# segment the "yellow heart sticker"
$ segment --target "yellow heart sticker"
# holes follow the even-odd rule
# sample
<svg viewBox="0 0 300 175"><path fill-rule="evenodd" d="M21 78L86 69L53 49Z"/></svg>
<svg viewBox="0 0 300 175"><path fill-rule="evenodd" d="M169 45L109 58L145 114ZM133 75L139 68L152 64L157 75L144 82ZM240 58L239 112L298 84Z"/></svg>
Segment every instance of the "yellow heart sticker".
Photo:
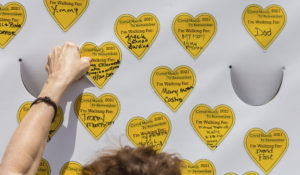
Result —
<svg viewBox="0 0 300 175"><path fill-rule="evenodd" d="M61 107L59 106L57 110L57 113L54 120L51 124L50 129L48 136L48 141L50 141L53 136L57 131L60 127L63 121L63 111ZM22 104L18 111L17 118L18 122L20 123L26 115L29 110L32 103L33 102L26 102Z"/></svg>
<svg viewBox="0 0 300 175"><path fill-rule="evenodd" d="M14 2L10 2L3 6L0 3L0 16L1 20L0 25L0 46L1 48L5 48L8 43L16 36L23 26L26 20L26 13L25 9L20 3Z"/></svg>
<svg viewBox="0 0 300 175"><path fill-rule="evenodd" d="M90 66L88 71L87 74L88 79L94 83L97 87L101 89L112 76L114 73L119 67L121 60L121 51L118 46L114 43L110 42L105 42L107 43L103 43L100 47L98 47L93 43L86 43L81 47L80 52L81 57L85 57L86 56L92 58Z"/></svg>
<svg viewBox="0 0 300 175"><path fill-rule="evenodd" d="M159 151L160 152L162 151L167 141L170 134L171 128L171 124L169 119L165 114L161 113L155 113L150 115L150 116L146 121L144 118L140 117L135 117L130 120L127 125L127 129L126 130L127 136L134 145L138 147L141 146L153 146L154 149Z"/></svg>
<svg viewBox="0 0 300 175"><path fill-rule="evenodd" d="M151 78L151 83L152 87L156 93L167 105L171 109L172 109L175 113L189 95L193 89L195 85L196 81L196 78L194 73L192 69L186 66L181 66L177 67L173 72L170 68L167 67L161 66L155 69L152 73Z"/></svg>
<svg viewBox="0 0 300 175"><path fill-rule="evenodd" d="M266 50L273 42L276 39L283 29L286 23L286 14L283 8L278 5L271 5L266 8L267 9L262 9L262 7L254 4L255 5L250 5L244 10L242 20L245 27L248 32L263 49Z"/></svg>
<svg viewBox="0 0 300 175"><path fill-rule="evenodd" d="M244 175L260 175L258 173L254 172L248 172L244 173ZM224 174L226 175L238 175L238 174L231 172L229 173Z"/></svg>
<svg viewBox="0 0 300 175"><path fill-rule="evenodd" d="M51 171L48 161L44 159L42 159L39 166L37 173L37 175L50 175L51 173Z"/></svg>
<svg viewBox="0 0 300 175"><path fill-rule="evenodd" d="M116 20L115 25L115 32L120 41L124 44L126 48L127 48L139 59L141 59L151 46L156 38L158 34L160 27L158 19L152 14L150 13L145 13L136 18L131 15L127 14L122 15Z"/></svg>
<svg viewBox="0 0 300 175"><path fill-rule="evenodd" d="M209 106L202 104L194 107L192 111L190 116L190 120L191 124L196 132L205 143L212 151L215 150L222 141L228 134L231 130L234 125L235 121L235 116L233 110L228 106L224 105L220 105L216 107L212 110Z"/></svg>
<svg viewBox="0 0 300 175"><path fill-rule="evenodd" d="M174 18L173 25L173 32L176 38L186 51L195 59L201 54L211 41L215 35L217 30L217 25L215 20L213 16L209 14L205 13L204 14L200 14L195 18L189 14L187 13L182 13L178 15Z"/></svg>
<svg viewBox="0 0 300 175"><path fill-rule="evenodd" d="M74 110L80 121L83 125L95 139L99 139L109 127L113 124L119 113L120 109L120 105L119 101L115 95L111 94L104 94L97 98L92 94L90 93L83 93L83 94L79 96L76 100Z"/></svg>
<svg viewBox="0 0 300 175"><path fill-rule="evenodd" d="M196 161L193 165L190 161L186 160L183 160L182 163L181 170L181 174L184 175L216 175L216 171L214 166L212 162L208 160L200 160Z"/></svg>
<svg viewBox="0 0 300 175"><path fill-rule="evenodd" d="M82 167L80 163L74 161L70 161L70 162L65 163L61 169L60 174L61 175L81 175L82 173Z"/></svg>
<svg viewBox="0 0 300 175"><path fill-rule="evenodd" d="M80 18L87 8L89 4L89 0L70 0L66 1L56 0L44 0L44 3L47 9L50 14L54 19L56 22L65 32L69 30L72 25Z"/></svg>
<svg viewBox="0 0 300 175"><path fill-rule="evenodd" d="M250 156L261 169L267 174L275 167L285 153L288 148L289 140L287 135L284 130L276 128L271 130L266 133L262 129L256 128L249 130L245 137L244 142L244 144L245 148Z"/></svg>

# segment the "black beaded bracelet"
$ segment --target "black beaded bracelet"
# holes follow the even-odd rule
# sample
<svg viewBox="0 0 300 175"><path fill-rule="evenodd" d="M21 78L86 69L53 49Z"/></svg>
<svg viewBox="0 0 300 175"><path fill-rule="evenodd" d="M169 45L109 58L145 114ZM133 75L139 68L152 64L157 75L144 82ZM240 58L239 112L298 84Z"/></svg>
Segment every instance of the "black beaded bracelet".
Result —
<svg viewBox="0 0 300 175"><path fill-rule="evenodd" d="M30 107L30 108L35 104L39 103L40 102L44 102L50 104L52 107L53 105L54 111L54 116L52 120L52 122L54 122L57 112L57 107L56 103L52 101L50 97L46 96L44 97L40 97L38 98L34 101L32 103Z"/></svg>

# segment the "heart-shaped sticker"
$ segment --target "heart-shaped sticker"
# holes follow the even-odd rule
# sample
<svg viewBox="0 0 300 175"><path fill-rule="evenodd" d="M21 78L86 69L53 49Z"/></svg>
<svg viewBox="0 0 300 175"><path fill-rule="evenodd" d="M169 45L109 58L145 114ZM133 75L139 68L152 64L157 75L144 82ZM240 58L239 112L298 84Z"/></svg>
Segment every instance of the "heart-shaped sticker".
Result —
<svg viewBox="0 0 300 175"><path fill-rule="evenodd" d="M171 131L171 124L169 119L165 114L161 113L153 113L146 121L144 118L140 117L135 117L130 120L127 125L127 129L126 130L127 136L134 145L138 147L141 146L153 146L154 149L159 151L160 152L162 151L167 141Z"/></svg>
<svg viewBox="0 0 300 175"><path fill-rule="evenodd" d="M53 136L57 131L60 127L63 121L63 111L61 107L59 105L57 112L57 113L54 120L51 124L50 129L48 136L48 141L50 141ZM26 115L29 110L32 103L33 102L24 102L20 107L18 111L17 118L18 122L20 123Z"/></svg>
<svg viewBox="0 0 300 175"><path fill-rule="evenodd" d="M81 175L82 173L82 167L80 163L74 161L70 161L70 162L65 163L61 169L60 174L61 175Z"/></svg>
<svg viewBox="0 0 300 175"><path fill-rule="evenodd" d="M69 30L72 25L80 18L87 8L89 4L89 0L70 0L66 1L56 0L44 0L44 3L47 9L50 14L54 19L56 22L65 32Z"/></svg>
<svg viewBox="0 0 300 175"><path fill-rule="evenodd" d="M155 69L152 73L151 78L151 83L152 87L156 93L167 105L171 109L175 112L176 112L186 99L194 88L196 82L196 78L194 73L192 69L189 67L185 66L181 66L177 67L173 72L170 68L162 66L161 66Z"/></svg>
<svg viewBox="0 0 300 175"><path fill-rule="evenodd" d="M249 130L245 137L244 144L245 148L250 156L255 162L265 173L265 174L269 174L270 172L277 164L283 156L288 148L289 141L288 136L284 130L277 128L272 129L266 133L266 132L261 129L257 128L256 128Z"/></svg>
<svg viewBox="0 0 300 175"><path fill-rule="evenodd" d="M255 5L250 5L244 10L243 14L243 18L242 20L245 27L248 32L263 49L266 50L273 42L276 39L283 29L286 23L286 14L283 8L278 5L271 5L264 9L263 10L261 6L254 4Z"/></svg>
<svg viewBox="0 0 300 175"><path fill-rule="evenodd" d="M81 47L80 52L81 57L85 57L86 56L92 58L90 66L88 71L87 74L88 79L94 84L101 89L112 76L119 67L121 60L121 52L118 46L114 43L110 42L107 42L102 44L102 45L98 47L93 43L86 43Z"/></svg>
<svg viewBox="0 0 300 175"><path fill-rule="evenodd" d="M252 172L247 172L243 174L245 175L260 175L258 173L254 172L250 171ZM224 174L226 175L238 175L238 174L231 172L229 173Z"/></svg>
<svg viewBox="0 0 300 175"><path fill-rule="evenodd" d="M256 172L251 172L253 171L244 173L244 175L260 175Z"/></svg>
<svg viewBox="0 0 300 175"><path fill-rule="evenodd" d="M51 171L48 161L44 159L41 160L41 161L36 175L50 175L51 173Z"/></svg>
<svg viewBox="0 0 300 175"><path fill-rule="evenodd" d="M216 107L212 110L209 106L202 104L194 107L192 111L190 116L190 120L191 124L196 132L205 143L212 151L215 150L222 141L228 134L231 130L234 125L235 121L235 116L233 110L228 106L224 105L220 105Z"/></svg>
<svg viewBox="0 0 300 175"><path fill-rule="evenodd" d="M200 14L194 18L193 16L187 13L182 13L178 15L174 18L173 25L173 32L176 38L186 51L195 59L201 54L211 41L215 35L217 30L217 25L215 20L213 16L209 14L205 13L204 14Z"/></svg>
<svg viewBox="0 0 300 175"><path fill-rule="evenodd" d="M5 48L8 43L16 36L23 26L26 20L26 13L25 9L20 3L16 2L10 2L3 6L0 3L0 16L1 20L0 31L0 46L1 48Z"/></svg>
<svg viewBox="0 0 300 175"><path fill-rule="evenodd" d="M156 38L159 32L160 27L158 19L153 14L149 13L143 13L145 14L141 14L138 18L133 17L132 15L126 14L122 15L116 20L115 25L115 32L120 41L124 44L125 47L129 49L129 51L133 53L138 59L141 59L151 46Z"/></svg>
<svg viewBox="0 0 300 175"><path fill-rule="evenodd" d="M196 161L193 165L190 161L186 160L183 160L182 163L181 170L181 174L184 175L216 175L216 171L214 166L212 162L208 160L200 160Z"/></svg>
<svg viewBox="0 0 300 175"><path fill-rule="evenodd" d="M83 125L95 139L99 139L109 127L113 124L115 120L118 116L120 109L120 105L119 101L115 95L111 94L104 94L97 98L92 94L90 93L83 93L76 99L75 104L74 110L80 121Z"/></svg>

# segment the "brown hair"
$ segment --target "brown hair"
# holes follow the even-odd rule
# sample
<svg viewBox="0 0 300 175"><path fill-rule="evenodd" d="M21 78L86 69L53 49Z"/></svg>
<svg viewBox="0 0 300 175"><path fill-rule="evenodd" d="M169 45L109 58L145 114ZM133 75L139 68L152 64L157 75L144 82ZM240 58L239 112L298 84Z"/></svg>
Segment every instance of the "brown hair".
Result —
<svg viewBox="0 0 300 175"><path fill-rule="evenodd" d="M126 146L118 150L108 152L104 154L99 157L94 161L83 167L83 175L181 175L180 169L180 165L181 161L177 156L173 154L163 153L159 153L151 147L143 147L133 148Z"/></svg>

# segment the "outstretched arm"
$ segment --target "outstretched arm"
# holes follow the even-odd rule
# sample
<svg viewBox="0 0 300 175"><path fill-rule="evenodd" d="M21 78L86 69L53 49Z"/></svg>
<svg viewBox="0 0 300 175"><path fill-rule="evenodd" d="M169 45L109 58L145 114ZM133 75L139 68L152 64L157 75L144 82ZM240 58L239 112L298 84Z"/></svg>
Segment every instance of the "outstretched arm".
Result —
<svg viewBox="0 0 300 175"><path fill-rule="evenodd" d="M33 105L16 130L8 145L5 153L2 159L2 163L0 167L0 175L18 175L29 174L35 175L43 154L46 144L47 138L52 120L54 115L54 107L44 102L40 102L34 105ZM90 58L80 58L78 46L72 43L66 43L61 47L56 47L52 53L48 57L48 62L46 66L46 69L48 73L48 78L39 96L40 97L49 96L56 104L58 106L65 90L75 81L81 78L85 74L89 67L90 63Z"/></svg>

